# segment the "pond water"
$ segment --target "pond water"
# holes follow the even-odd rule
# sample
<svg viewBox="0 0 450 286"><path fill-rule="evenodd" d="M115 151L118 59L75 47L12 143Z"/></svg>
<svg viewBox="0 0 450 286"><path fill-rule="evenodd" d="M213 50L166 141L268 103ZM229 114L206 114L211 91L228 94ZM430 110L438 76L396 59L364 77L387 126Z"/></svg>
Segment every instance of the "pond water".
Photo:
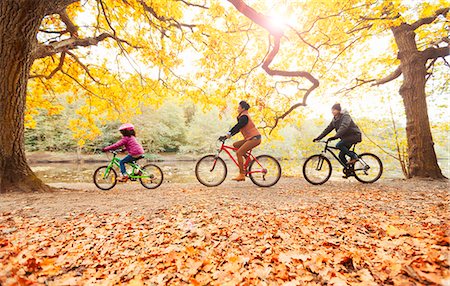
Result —
<svg viewBox="0 0 450 286"><path fill-rule="evenodd" d="M95 170L99 167L107 164L109 162L84 163L31 163L30 165L33 171L46 183L67 182L80 182L87 183L92 182L92 177ZM151 162L161 167L164 174L164 182L172 182L181 183L196 182L195 173L194 173L196 161L192 160L166 160L158 162ZM294 177L298 176L302 178L302 172L303 160L282 160L281 163L283 172L283 176ZM399 164L394 161L383 160L384 168L383 179L403 178ZM444 174L448 177L450 176L449 159L441 159L439 163ZM333 177L337 178L342 176L342 167L333 160ZM231 161L226 160L228 168L228 177L231 178L237 171L237 167ZM139 161L142 166L146 163L142 161Z"/></svg>

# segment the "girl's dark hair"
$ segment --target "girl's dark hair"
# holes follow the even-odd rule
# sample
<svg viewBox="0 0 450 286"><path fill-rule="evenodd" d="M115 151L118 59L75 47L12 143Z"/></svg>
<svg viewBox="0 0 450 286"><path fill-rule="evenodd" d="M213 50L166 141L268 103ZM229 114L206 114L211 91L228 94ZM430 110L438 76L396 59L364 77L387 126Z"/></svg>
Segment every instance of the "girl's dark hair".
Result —
<svg viewBox="0 0 450 286"><path fill-rule="evenodd" d="M243 109L248 110L250 109L250 105L245 101L241 101L239 104Z"/></svg>
<svg viewBox="0 0 450 286"><path fill-rule="evenodd" d="M130 137L131 136L136 136L135 131L136 130L120 130L121 134L124 136Z"/></svg>

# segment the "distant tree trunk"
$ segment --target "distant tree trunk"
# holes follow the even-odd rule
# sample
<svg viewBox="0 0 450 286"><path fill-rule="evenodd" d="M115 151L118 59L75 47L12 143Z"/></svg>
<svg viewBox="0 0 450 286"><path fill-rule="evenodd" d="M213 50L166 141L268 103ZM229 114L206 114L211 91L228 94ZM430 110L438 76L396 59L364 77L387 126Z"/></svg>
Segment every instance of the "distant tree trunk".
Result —
<svg viewBox="0 0 450 286"><path fill-rule="evenodd" d="M392 29L399 51L398 56L402 73L404 79L399 92L403 99L407 121L406 128L408 147L409 169L409 177L415 177L444 178L437 161L428 115L425 88L427 71L426 66L427 59L418 51L415 39L415 33L411 27L405 23Z"/></svg>
<svg viewBox="0 0 450 286"><path fill-rule="evenodd" d="M0 7L0 132L0 192L15 191L33 191L48 190L49 188L39 180L29 167L26 159L24 147L24 116L27 84L29 71L33 61L32 56L32 51L36 41L37 32L42 19L45 14L43 5L39 1L27 0L0 0Z"/></svg>

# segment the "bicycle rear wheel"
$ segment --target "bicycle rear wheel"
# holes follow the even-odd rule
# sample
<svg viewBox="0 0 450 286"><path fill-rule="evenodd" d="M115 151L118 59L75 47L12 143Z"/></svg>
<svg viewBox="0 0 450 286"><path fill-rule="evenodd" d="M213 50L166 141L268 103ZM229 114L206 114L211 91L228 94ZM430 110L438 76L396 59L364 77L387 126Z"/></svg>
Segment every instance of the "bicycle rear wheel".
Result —
<svg viewBox="0 0 450 286"><path fill-rule="evenodd" d="M274 157L267 155L260 155L255 158L249 165L249 176L252 182L258 186L263 187L270 187L276 184L279 180L281 176L281 167L278 161Z"/></svg>
<svg viewBox="0 0 450 286"><path fill-rule="evenodd" d="M116 185L117 181L117 175L116 171L112 168L111 167L108 171L108 166L102 166L98 168L94 171L93 177L93 181L96 186L100 189L103 190L107 190L111 189Z"/></svg>
<svg viewBox="0 0 450 286"><path fill-rule="evenodd" d="M383 170L383 166L382 162L376 155L369 153L364 153L359 155L359 159L354 165L354 170L355 178L359 181L363 183L372 183L376 181L381 177Z"/></svg>
<svg viewBox="0 0 450 286"><path fill-rule="evenodd" d="M220 185L225 179L227 175L227 168L225 163L223 159L214 155L206 155L199 160L196 164L195 169L195 174L198 181L202 184L208 187L212 187Z"/></svg>
<svg viewBox="0 0 450 286"><path fill-rule="evenodd" d="M331 175L332 171L332 167L329 159L324 156L320 154L316 154L318 155L313 155L307 158L303 166L303 175L306 180L310 183L314 185L320 185L328 181Z"/></svg>
<svg viewBox="0 0 450 286"><path fill-rule="evenodd" d="M152 164L148 164L141 168L142 169L142 173L141 178L139 178L141 185L148 189L155 189L159 187L162 183L164 178L163 173L160 167L156 165Z"/></svg>

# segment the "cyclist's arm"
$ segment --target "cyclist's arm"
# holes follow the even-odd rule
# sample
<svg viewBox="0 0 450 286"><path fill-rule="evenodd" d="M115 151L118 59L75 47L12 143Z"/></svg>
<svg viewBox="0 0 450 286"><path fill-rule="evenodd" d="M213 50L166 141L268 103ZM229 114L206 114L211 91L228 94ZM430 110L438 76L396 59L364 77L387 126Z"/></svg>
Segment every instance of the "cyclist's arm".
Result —
<svg viewBox="0 0 450 286"><path fill-rule="evenodd" d="M242 128L247 124L249 120L247 115L244 115L240 117L237 124L232 128L230 130L227 134L231 136L233 136L239 132L241 128Z"/></svg>
<svg viewBox="0 0 450 286"><path fill-rule="evenodd" d="M333 122L331 122L320 135L315 139L320 140L323 138L327 135L334 129Z"/></svg>
<svg viewBox="0 0 450 286"><path fill-rule="evenodd" d="M351 122L351 118L349 115L345 114L346 115L343 115L342 121L340 125L338 130L337 131L335 136L333 137L340 138L346 133L349 128Z"/></svg>
<svg viewBox="0 0 450 286"><path fill-rule="evenodd" d="M108 151L117 149L122 146L125 145L126 138L125 137L115 143L111 145L106 147L102 150L107 151Z"/></svg>

